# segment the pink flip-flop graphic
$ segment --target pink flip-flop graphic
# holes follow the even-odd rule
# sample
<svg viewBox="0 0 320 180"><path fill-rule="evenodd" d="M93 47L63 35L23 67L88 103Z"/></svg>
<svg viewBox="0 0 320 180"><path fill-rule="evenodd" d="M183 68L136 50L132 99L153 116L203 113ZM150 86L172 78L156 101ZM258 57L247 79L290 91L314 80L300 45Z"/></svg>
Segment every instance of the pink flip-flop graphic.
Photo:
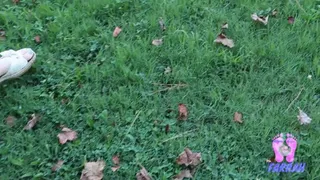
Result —
<svg viewBox="0 0 320 180"><path fill-rule="evenodd" d="M293 135L289 134L287 134L286 143L290 148L290 152L286 157L286 161L290 163L294 161L295 152L297 147L297 143L296 139Z"/></svg>
<svg viewBox="0 0 320 180"><path fill-rule="evenodd" d="M284 143L283 134L281 134L283 133L279 134L273 138L272 145L273 150L275 155L275 160L278 162L282 162L284 158L285 157L281 154L280 149L280 148L283 144Z"/></svg>

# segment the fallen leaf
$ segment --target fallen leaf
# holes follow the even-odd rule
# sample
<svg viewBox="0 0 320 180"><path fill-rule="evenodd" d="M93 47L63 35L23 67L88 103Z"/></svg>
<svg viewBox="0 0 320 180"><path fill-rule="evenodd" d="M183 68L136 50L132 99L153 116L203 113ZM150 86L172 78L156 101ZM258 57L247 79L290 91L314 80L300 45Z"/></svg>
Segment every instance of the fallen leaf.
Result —
<svg viewBox="0 0 320 180"><path fill-rule="evenodd" d="M276 16L278 13L279 12L275 9L274 9L271 14L272 16Z"/></svg>
<svg viewBox="0 0 320 180"><path fill-rule="evenodd" d="M156 39L152 41L152 45L157 46L159 46L163 44L163 40L161 39Z"/></svg>
<svg viewBox="0 0 320 180"><path fill-rule="evenodd" d="M288 18L288 22L289 24L293 24L295 20L295 18L291 16L289 17Z"/></svg>
<svg viewBox="0 0 320 180"><path fill-rule="evenodd" d="M189 148L185 148L185 149L179 156L176 161L177 163L177 164L181 165L183 164L187 166L192 165L190 166L195 166L199 164L201 161L201 153L193 153Z"/></svg>
<svg viewBox="0 0 320 180"><path fill-rule="evenodd" d="M306 124L312 123L311 122L312 119L304 112L299 108L299 115L297 117L300 122L301 125Z"/></svg>
<svg viewBox="0 0 320 180"><path fill-rule="evenodd" d="M68 128L64 127L62 130L62 132L57 135L59 136L57 136L59 139L60 144L65 144L68 140L71 141L76 139L77 137L77 132L74 131Z"/></svg>
<svg viewBox="0 0 320 180"><path fill-rule="evenodd" d="M115 165L119 165L120 163L119 157L116 155L112 157L112 161Z"/></svg>
<svg viewBox="0 0 320 180"><path fill-rule="evenodd" d="M6 124L10 127L13 127L15 125L16 117L12 116L8 116L5 120L6 120Z"/></svg>
<svg viewBox="0 0 320 180"><path fill-rule="evenodd" d="M119 157L116 155L112 157L112 161L115 166L111 167L111 168L113 172L117 171L120 167L119 163L120 165L120 162Z"/></svg>
<svg viewBox="0 0 320 180"><path fill-rule="evenodd" d="M275 156L273 156L265 161L268 163L276 163Z"/></svg>
<svg viewBox="0 0 320 180"><path fill-rule="evenodd" d="M6 40L6 32L4 30L0 30L0 40Z"/></svg>
<svg viewBox="0 0 320 180"><path fill-rule="evenodd" d="M312 80L312 75L308 75L307 78L310 80Z"/></svg>
<svg viewBox="0 0 320 180"><path fill-rule="evenodd" d="M137 180L151 180L151 178L148 173L146 169L144 167L140 167L142 168L136 175Z"/></svg>
<svg viewBox="0 0 320 180"><path fill-rule="evenodd" d="M219 34L214 42L223 44L223 45L228 47L230 48L234 47L234 43L232 39L228 39L222 32L221 34Z"/></svg>
<svg viewBox="0 0 320 180"><path fill-rule="evenodd" d="M39 35L38 35L34 37L34 41L38 44L39 44L41 43L41 39Z"/></svg>
<svg viewBox="0 0 320 180"><path fill-rule="evenodd" d="M172 71L170 67L166 67L164 71L164 75L165 73L166 75L171 73L171 71Z"/></svg>
<svg viewBox="0 0 320 180"><path fill-rule="evenodd" d="M262 24L267 25L268 21L268 15L267 17L261 16L259 16L255 13L251 15L251 17L254 21L264 23Z"/></svg>
<svg viewBox="0 0 320 180"><path fill-rule="evenodd" d="M98 161L96 162L89 162L85 163L85 166L83 170L81 175L80 180L101 180L103 177L103 170L105 166L105 162L103 161Z"/></svg>
<svg viewBox="0 0 320 180"><path fill-rule="evenodd" d="M188 114L187 108L186 105L182 104L180 104L178 105L179 113L178 120L187 120Z"/></svg>
<svg viewBox="0 0 320 180"><path fill-rule="evenodd" d="M164 31L166 30L166 27L164 22L161 16L159 22L160 28L163 32Z"/></svg>
<svg viewBox="0 0 320 180"><path fill-rule="evenodd" d="M20 0L12 0L13 3L16 4L20 2Z"/></svg>
<svg viewBox="0 0 320 180"><path fill-rule="evenodd" d="M191 174L190 170L184 170L182 171L178 174L179 175L174 176L174 180L183 180L185 178L193 178L192 174Z"/></svg>
<svg viewBox="0 0 320 180"><path fill-rule="evenodd" d="M31 130L36 124L40 119L40 116L35 114L32 114L31 116L31 120L29 120L27 124L24 128L24 130Z"/></svg>
<svg viewBox="0 0 320 180"><path fill-rule="evenodd" d="M114 173L116 171L121 167L119 165L111 167L111 169Z"/></svg>
<svg viewBox="0 0 320 180"><path fill-rule="evenodd" d="M51 169L53 171L58 171L62 166L64 162L63 160L59 160Z"/></svg>
<svg viewBox="0 0 320 180"><path fill-rule="evenodd" d="M121 28L117 26L114 30L113 33L113 37L118 37L118 36L122 30Z"/></svg>
<svg viewBox="0 0 320 180"><path fill-rule="evenodd" d="M242 118L242 113L238 112L235 112L234 115L234 121L239 123L243 123Z"/></svg>
<svg viewBox="0 0 320 180"><path fill-rule="evenodd" d="M222 29L228 29L228 23L224 23L222 26Z"/></svg>
<svg viewBox="0 0 320 180"><path fill-rule="evenodd" d="M165 128L165 132L167 135L170 129L170 127L168 123Z"/></svg>

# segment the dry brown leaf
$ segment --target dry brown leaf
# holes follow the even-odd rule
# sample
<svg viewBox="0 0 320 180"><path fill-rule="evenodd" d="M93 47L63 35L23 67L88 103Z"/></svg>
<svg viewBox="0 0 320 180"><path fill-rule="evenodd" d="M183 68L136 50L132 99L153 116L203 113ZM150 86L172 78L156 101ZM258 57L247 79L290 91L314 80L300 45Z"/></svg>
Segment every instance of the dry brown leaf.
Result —
<svg viewBox="0 0 320 180"><path fill-rule="evenodd" d="M228 29L228 23L224 23L222 26L222 29Z"/></svg>
<svg viewBox="0 0 320 180"><path fill-rule="evenodd" d="M312 119L304 112L299 108L299 115L297 117L301 125L306 124L310 124Z"/></svg>
<svg viewBox="0 0 320 180"><path fill-rule="evenodd" d="M4 30L0 30L0 40L6 40L6 32Z"/></svg>
<svg viewBox="0 0 320 180"><path fill-rule="evenodd" d="M118 37L119 33L120 34L122 30L121 28L117 26L114 30L113 33L113 37Z"/></svg>
<svg viewBox="0 0 320 180"><path fill-rule="evenodd" d="M251 15L251 17L254 21L262 23L265 25L269 24L268 23L268 16L266 17L263 16L259 16L255 13Z"/></svg>
<svg viewBox="0 0 320 180"><path fill-rule="evenodd" d="M111 167L111 169L113 172L117 171L120 167L120 165L115 166Z"/></svg>
<svg viewBox="0 0 320 180"><path fill-rule="evenodd" d="M165 133L168 134L170 130L170 127L168 123L165 127Z"/></svg>
<svg viewBox="0 0 320 180"><path fill-rule="evenodd" d="M29 120L27 124L24 128L24 130L31 130L36 124L40 119L40 116L35 114L32 114L31 116L31 120Z"/></svg>
<svg viewBox="0 0 320 180"><path fill-rule="evenodd" d="M151 178L147 171L144 167L140 167L142 168L136 175L137 180L151 180Z"/></svg>
<svg viewBox="0 0 320 180"><path fill-rule="evenodd" d="M57 136L59 139L60 144L65 144L68 140L71 141L76 139L77 137L77 132L74 131L68 128L64 127L62 130L62 132L57 135L59 136Z"/></svg>
<svg viewBox="0 0 320 180"><path fill-rule="evenodd" d="M171 73L171 71L172 71L170 67L166 67L164 71L164 75L165 73L166 75Z"/></svg>
<svg viewBox="0 0 320 180"><path fill-rule="evenodd" d="M164 31L166 30L166 27L164 22L161 16L159 22L160 28L163 32Z"/></svg>
<svg viewBox="0 0 320 180"><path fill-rule="evenodd" d="M288 22L289 24L293 24L295 20L296 19L292 16L288 17Z"/></svg>
<svg viewBox="0 0 320 180"><path fill-rule="evenodd" d="M20 0L12 0L13 3L16 4L20 2Z"/></svg>
<svg viewBox="0 0 320 180"><path fill-rule="evenodd" d="M232 39L228 39L222 32L221 34L219 34L214 42L223 44L223 45L228 47L230 48L234 47L234 43Z"/></svg>
<svg viewBox="0 0 320 180"><path fill-rule="evenodd" d="M63 160L59 160L51 169L53 171L58 171L62 166L64 162Z"/></svg>
<svg viewBox="0 0 320 180"><path fill-rule="evenodd" d="M179 175L174 176L174 180L183 180L185 178L193 178L192 174L191 174L190 170L184 170L182 171L178 174Z"/></svg>
<svg viewBox="0 0 320 180"><path fill-rule="evenodd" d="M103 171L105 166L105 162L103 161L98 161L96 162L88 162L86 163L81 175L80 180L101 180L103 177Z"/></svg>
<svg viewBox="0 0 320 180"><path fill-rule="evenodd" d="M243 123L242 118L242 113L238 112L235 112L234 115L234 121L239 123Z"/></svg>
<svg viewBox="0 0 320 180"><path fill-rule="evenodd" d="M178 120L187 120L188 114L187 108L186 105L182 104L179 104L178 107L179 113Z"/></svg>
<svg viewBox="0 0 320 180"><path fill-rule="evenodd" d="M12 116L8 116L5 120L6 120L6 124L10 127L13 127L15 125L16 117Z"/></svg>
<svg viewBox="0 0 320 180"><path fill-rule="evenodd" d="M276 16L278 13L279 12L275 9L273 10L271 15L274 16Z"/></svg>
<svg viewBox="0 0 320 180"><path fill-rule="evenodd" d="M115 166L111 167L111 168L113 172L117 171L120 167L119 163L120 165L120 162L119 157L116 155L112 157L112 161Z"/></svg>
<svg viewBox="0 0 320 180"><path fill-rule="evenodd" d="M152 45L157 46L159 46L163 44L163 40L161 39L156 39L152 41Z"/></svg>
<svg viewBox="0 0 320 180"><path fill-rule="evenodd" d="M201 153L193 153L189 148L185 148L185 149L179 156L176 161L177 163L177 164L181 165L183 164L187 166L191 165L192 166L197 166L201 161Z"/></svg>
<svg viewBox="0 0 320 180"><path fill-rule="evenodd" d="M41 39L39 35L38 35L34 37L34 41L38 44L39 44L41 43Z"/></svg>

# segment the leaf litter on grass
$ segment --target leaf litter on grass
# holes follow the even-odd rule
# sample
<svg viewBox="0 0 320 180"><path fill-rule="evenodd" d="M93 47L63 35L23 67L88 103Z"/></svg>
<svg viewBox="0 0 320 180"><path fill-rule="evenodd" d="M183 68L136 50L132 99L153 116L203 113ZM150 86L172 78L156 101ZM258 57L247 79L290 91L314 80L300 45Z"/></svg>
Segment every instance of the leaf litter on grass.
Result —
<svg viewBox="0 0 320 180"><path fill-rule="evenodd" d="M141 165L141 169L136 175L137 180L151 180L151 178L147 170L142 166Z"/></svg>
<svg viewBox="0 0 320 180"><path fill-rule="evenodd" d="M235 112L234 115L234 119L233 117L234 122L237 122L241 124L243 123L242 118L242 113L238 112Z"/></svg>
<svg viewBox="0 0 320 180"><path fill-rule="evenodd" d="M254 21L259 22L265 25L269 24L268 23L268 18L270 17L266 16L267 17L263 16L259 16L255 13L251 15L251 17Z"/></svg>
<svg viewBox="0 0 320 180"><path fill-rule="evenodd" d="M303 125L310 124L312 119L303 111L299 108L299 113L297 117L301 125Z"/></svg>
<svg viewBox="0 0 320 180"><path fill-rule="evenodd" d="M230 48L233 48L234 47L234 43L232 39L228 39L226 35L222 33L220 33L214 41L214 42L224 44L222 45L226 46Z"/></svg>
<svg viewBox="0 0 320 180"><path fill-rule="evenodd" d="M17 121L16 117L12 116L8 116L5 120L7 125L10 127L13 127L15 124L16 119Z"/></svg>
<svg viewBox="0 0 320 180"><path fill-rule="evenodd" d="M98 161L96 162L89 162L85 163L85 167L84 168L81 175L80 180L101 180L103 177L103 171L105 166L105 162L103 161Z"/></svg>
<svg viewBox="0 0 320 180"><path fill-rule="evenodd" d="M112 158L112 161L114 165L115 166L111 167L111 169L113 172L117 171L120 167L120 160L118 155L114 155Z"/></svg>
<svg viewBox="0 0 320 180"><path fill-rule="evenodd" d="M113 32L113 37L118 37L122 30L118 25L117 28L116 26Z"/></svg>
<svg viewBox="0 0 320 180"><path fill-rule="evenodd" d="M60 144L64 144L68 141L72 141L76 139L77 137L77 132L76 132L71 129L64 127L63 129L62 127L62 132L57 135L57 136L59 140Z"/></svg>
<svg viewBox="0 0 320 180"><path fill-rule="evenodd" d="M24 128L24 130L31 130L36 124L40 119L41 117L39 115L33 114L31 116L31 120L29 120L27 124Z"/></svg>
<svg viewBox="0 0 320 180"><path fill-rule="evenodd" d="M187 108L185 104L180 103L178 106L179 115L178 116L178 120L187 120L188 116L188 112Z"/></svg>
<svg viewBox="0 0 320 180"><path fill-rule="evenodd" d="M54 172L59 170L62 166L64 162L63 160L58 160L58 162L51 168L52 172L53 170Z"/></svg>
<svg viewBox="0 0 320 180"><path fill-rule="evenodd" d="M183 170L180 173L175 176L174 177L175 180L183 180L183 178L193 178L193 175L195 171L195 167L201 163L201 153L193 153L189 148L185 148L184 150L179 156L176 161L177 164L182 165L184 165L188 168Z"/></svg>

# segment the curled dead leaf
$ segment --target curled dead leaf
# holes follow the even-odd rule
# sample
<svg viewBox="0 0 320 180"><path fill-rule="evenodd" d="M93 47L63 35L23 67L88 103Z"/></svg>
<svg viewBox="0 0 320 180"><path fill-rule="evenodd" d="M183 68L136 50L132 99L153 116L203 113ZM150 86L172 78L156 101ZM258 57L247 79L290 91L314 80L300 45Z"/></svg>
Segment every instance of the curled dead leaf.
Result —
<svg viewBox="0 0 320 180"><path fill-rule="evenodd" d="M6 124L10 127L13 127L15 125L16 117L12 116L8 116L5 120L6 120Z"/></svg>
<svg viewBox="0 0 320 180"><path fill-rule="evenodd" d="M201 153L193 153L189 148L185 148L185 149L179 156L176 161L177 163L177 164L181 165L183 164L187 166L191 165L192 166L197 166L200 162L201 164Z"/></svg>
<svg viewBox="0 0 320 180"><path fill-rule="evenodd" d="M166 67L164 71L164 73L165 75L170 74L172 70L171 69L170 67Z"/></svg>
<svg viewBox="0 0 320 180"><path fill-rule="evenodd" d="M165 127L165 133L168 134L170 130L170 127L168 123Z"/></svg>
<svg viewBox="0 0 320 180"><path fill-rule="evenodd" d="M178 107L179 113L178 120L187 120L188 114L187 108L186 105L182 104L179 104Z"/></svg>
<svg viewBox="0 0 320 180"><path fill-rule="evenodd" d="M242 118L242 113L238 112L235 112L234 115L234 121L239 123L243 123Z"/></svg>
<svg viewBox="0 0 320 180"><path fill-rule="evenodd" d="M35 114L32 114L31 116L31 120L29 120L27 124L24 128L24 130L31 130L36 124L40 119L40 116Z"/></svg>
<svg viewBox="0 0 320 180"><path fill-rule="evenodd" d="M35 43L40 44L41 43L41 39L39 35L35 36L34 39Z"/></svg>
<svg viewBox="0 0 320 180"><path fill-rule="evenodd" d="M122 30L121 28L117 26L114 30L113 33L113 37L118 37L119 33L120 34Z"/></svg>
<svg viewBox="0 0 320 180"><path fill-rule="evenodd" d="M293 24L295 20L296 19L292 16L288 17L288 22L289 24Z"/></svg>
<svg viewBox="0 0 320 180"><path fill-rule="evenodd" d="M228 23L223 23L222 28L223 29L228 29Z"/></svg>
<svg viewBox="0 0 320 180"><path fill-rule="evenodd" d="M115 166L111 167L111 169L113 172L117 171L120 167L119 163L120 165L120 162L119 157L116 155L112 157L112 161Z"/></svg>
<svg viewBox="0 0 320 180"><path fill-rule="evenodd" d="M141 169L136 175L137 180L151 180L151 178L147 171L144 167L141 167Z"/></svg>
<svg viewBox="0 0 320 180"><path fill-rule="evenodd" d="M156 39L152 41L152 45L157 46L159 46L163 44L163 40L161 39Z"/></svg>
<svg viewBox="0 0 320 180"><path fill-rule="evenodd" d="M63 160L59 160L51 169L53 171L58 171L62 166L64 162Z"/></svg>
<svg viewBox="0 0 320 180"><path fill-rule="evenodd" d="M228 47L230 48L234 47L234 43L232 39L228 39L222 32L221 34L219 34L214 42L223 44L223 45Z"/></svg>
<svg viewBox="0 0 320 180"><path fill-rule="evenodd" d="M0 40L6 40L6 32L4 30L0 30Z"/></svg>
<svg viewBox="0 0 320 180"><path fill-rule="evenodd" d="M178 174L179 175L174 176L174 180L183 180L185 178L193 178L192 174L191 174L190 170L184 170L182 171Z"/></svg>
<svg viewBox="0 0 320 180"><path fill-rule="evenodd" d="M278 13L277 9L274 9L271 14L272 16L276 16Z"/></svg>
<svg viewBox="0 0 320 180"><path fill-rule="evenodd" d="M163 32L164 31L166 30L166 27L164 22L161 16L159 22L160 28Z"/></svg>
<svg viewBox="0 0 320 180"><path fill-rule="evenodd" d="M259 16L255 13L251 15L251 17L254 21L262 23L265 25L269 24L268 23L268 16L266 17L263 16Z"/></svg>
<svg viewBox="0 0 320 180"><path fill-rule="evenodd" d="M59 136L57 136L59 139L60 144L65 144L68 140L71 141L75 140L77 137L77 132L74 131L68 128L64 127L62 130L62 132L57 135Z"/></svg>
<svg viewBox="0 0 320 180"><path fill-rule="evenodd" d="M101 180L103 177L103 171L105 166L105 162L103 161L98 161L96 162L89 162L85 163L85 166L83 170L81 175L80 180Z"/></svg>
<svg viewBox="0 0 320 180"><path fill-rule="evenodd" d="M299 108L299 113L297 117L301 125L308 124L310 124L312 119L304 112Z"/></svg>

